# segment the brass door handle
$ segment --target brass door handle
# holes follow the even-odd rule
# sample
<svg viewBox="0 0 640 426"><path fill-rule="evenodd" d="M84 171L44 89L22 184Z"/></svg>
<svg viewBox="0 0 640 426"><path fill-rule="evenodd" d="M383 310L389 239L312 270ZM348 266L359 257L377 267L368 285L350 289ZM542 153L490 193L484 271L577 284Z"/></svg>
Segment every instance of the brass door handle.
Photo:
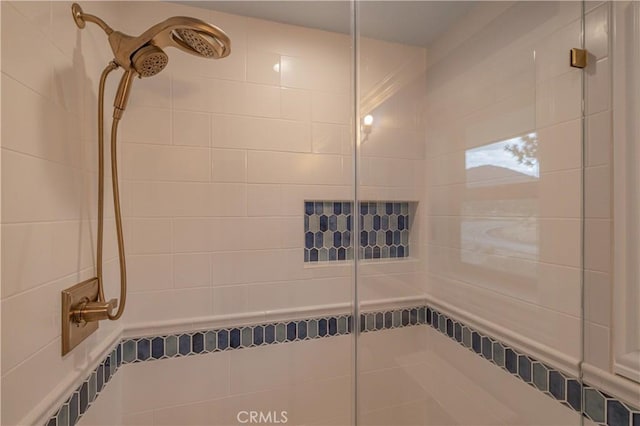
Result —
<svg viewBox="0 0 640 426"><path fill-rule="evenodd" d="M71 311L71 315L74 322L79 324L104 320L109 318L115 308L116 308L118 303L117 299L113 298L107 302L99 302L101 301L92 302L84 301L80 303Z"/></svg>

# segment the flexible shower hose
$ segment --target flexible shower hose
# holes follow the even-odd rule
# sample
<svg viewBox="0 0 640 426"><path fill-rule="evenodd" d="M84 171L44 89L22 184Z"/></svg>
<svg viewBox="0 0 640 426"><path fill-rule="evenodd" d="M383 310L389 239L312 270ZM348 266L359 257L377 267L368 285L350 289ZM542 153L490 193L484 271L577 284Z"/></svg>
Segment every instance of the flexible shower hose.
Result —
<svg viewBox="0 0 640 426"><path fill-rule="evenodd" d="M98 218L97 231L96 270L99 286L99 298L101 302L105 302L103 275L103 251L104 229L104 95L107 76L119 66L115 62L111 62L103 71L99 83L98 116ZM109 320L117 320L122 316L126 304L127 284L125 255L118 181L117 152L117 138L118 126L120 119L114 115L111 131L111 161L113 197L118 250L118 255L120 274L120 296L117 313L108 315Z"/></svg>

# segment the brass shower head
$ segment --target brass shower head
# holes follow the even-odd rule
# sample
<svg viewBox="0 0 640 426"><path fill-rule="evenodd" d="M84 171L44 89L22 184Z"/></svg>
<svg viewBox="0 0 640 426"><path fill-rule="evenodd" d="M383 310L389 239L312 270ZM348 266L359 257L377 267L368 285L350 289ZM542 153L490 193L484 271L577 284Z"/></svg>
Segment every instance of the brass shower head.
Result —
<svg viewBox="0 0 640 426"><path fill-rule="evenodd" d="M198 19L189 17L172 17L153 26L137 37L131 36L114 30L101 19L96 16L84 13L78 3L73 3L72 8L72 14L76 25L83 29L88 21L96 24L106 32L114 57L114 62L126 71L121 80L114 106L121 112L125 108L133 78L136 74L140 77L149 77L155 75L164 69L168 63L168 56L162 49L166 47L174 47L186 52L200 57L216 59L223 58L229 55L231 51L231 43L229 37L219 28Z"/></svg>
<svg viewBox="0 0 640 426"><path fill-rule="evenodd" d="M98 17L84 13L78 3L73 3L72 12L75 21L79 28L84 28L86 22L94 22L103 29L107 35L117 64L126 70L137 67L133 56L146 46L154 46L158 49L152 57L157 62L160 58L159 54L164 47L174 47L191 54L202 57L216 59L223 58L229 55L231 50L231 43L229 37L219 28L198 19L189 17L172 17L151 27L140 35L135 37L114 30ZM155 75L155 73L146 75L138 71L141 76Z"/></svg>

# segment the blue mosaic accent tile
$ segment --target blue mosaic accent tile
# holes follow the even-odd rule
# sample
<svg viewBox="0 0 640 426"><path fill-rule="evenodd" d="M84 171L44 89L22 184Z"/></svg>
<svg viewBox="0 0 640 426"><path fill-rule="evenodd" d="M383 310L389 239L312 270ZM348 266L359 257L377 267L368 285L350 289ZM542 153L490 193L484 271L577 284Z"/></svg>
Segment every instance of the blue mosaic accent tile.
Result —
<svg viewBox="0 0 640 426"><path fill-rule="evenodd" d="M286 325L281 323L280 323L276 325L276 341L281 343L282 341L283 343L286 339Z"/></svg>
<svg viewBox="0 0 640 426"><path fill-rule="evenodd" d="M585 387L584 392L584 396L585 404L584 411L586 417L598 423L605 423L605 417L606 399L604 395L597 390L589 387Z"/></svg>
<svg viewBox="0 0 640 426"><path fill-rule="evenodd" d="M532 369L531 360L525 355L519 355L518 360L518 374L521 379L525 382L530 383L532 378Z"/></svg>
<svg viewBox="0 0 640 426"><path fill-rule="evenodd" d="M128 340L123 343L123 361L126 362L133 362L136 358L136 342L133 340Z"/></svg>
<svg viewBox="0 0 640 426"><path fill-rule="evenodd" d="M353 259L352 234L352 210L350 202L306 201L304 205L304 262L315 262L349 260ZM355 238L359 243L359 254L362 259L399 258L409 257L409 202L370 202L362 201L359 210L360 228Z"/></svg>
<svg viewBox="0 0 640 426"><path fill-rule="evenodd" d="M559 400L565 400L566 398L565 393L566 389L566 381L564 377L560 372L552 369L549 373L549 391L553 397Z"/></svg>
<svg viewBox="0 0 640 426"><path fill-rule="evenodd" d="M297 325L297 336L299 340L303 340L307 338L307 323L304 321L299 321Z"/></svg>
<svg viewBox="0 0 640 426"><path fill-rule="evenodd" d="M80 417L79 406L78 400L79 398L78 392L74 392L69 402L69 425L75 425Z"/></svg>
<svg viewBox="0 0 640 426"><path fill-rule="evenodd" d="M570 406L576 411L580 411L582 408L582 392L583 390L581 384L578 380L571 379L567 381L567 401Z"/></svg>
<svg viewBox="0 0 640 426"><path fill-rule="evenodd" d="M216 350L217 338L216 332L212 330L206 332L205 337L205 351L210 352L212 352Z"/></svg>
<svg viewBox="0 0 640 426"><path fill-rule="evenodd" d="M484 336L482 338L482 356L488 360L492 360L493 356L493 342L488 337Z"/></svg>
<svg viewBox="0 0 640 426"><path fill-rule="evenodd" d="M296 339L297 332L296 327L297 329L297 324L295 322L291 322L286 325L287 334L286 332L287 340L291 341L295 341Z"/></svg>
<svg viewBox="0 0 640 426"><path fill-rule="evenodd" d="M122 342L116 345L109 354L105 356L97 366L92 370L81 384L75 389L58 409L47 421L44 425L69 426L75 426L80 419L90 408L92 404L106 385L109 380L116 372L120 366L118 360L123 355Z"/></svg>
<svg viewBox="0 0 640 426"><path fill-rule="evenodd" d="M178 340L177 336L173 335L171 336L167 336L165 339L165 355L169 357L172 357L177 355L178 351ZM126 360L125 360L125 362L130 362Z"/></svg>
<svg viewBox="0 0 640 426"><path fill-rule="evenodd" d="M96 386L97 376L95 371L93 371L90 376L88 381L89 385L89 403L91 403L95 400L97 392Z"/></svg>
<svg viewBox="0 0 640 426"><path fill-rule="evenodd" d="M264 342L264 330L263 326L256 326L254 329L254 343L257 347L258 346L262 345Z"/></svg>
<svg viewBox="0 0 640 426"><path fill-rule="evenodd" d="M498 342L494 342L493 345L493 351L492 349L493 355L493 362L500 367L504 367L505 366L504 362L505 362L504 356L505 358L505 350L503 346Z"/></svg>
<svg viewBox="0 0 640 426"><path fill-rule="evenodd" d="M329 325L329 334L330 336L334 336L337 335L337 318L333 317L331 318L330 318L328 323Z"/></svg>
<svg viewBox="0 0 640 426"><path fill-rule="evenodd" d="M517 354L513 349L509 348L505 350L505 366L507 370L508 371L513 374L517 374Z"/></svg>
<svg viewBox="0 0 640 426"><path fill-rule="evenodd" d="M537 362L533 364L533 382L536 387L543 392L548 390L548 369L541 363Z"/></svg>
<svg viewBox="0 0 640 426"><path fill-rule="evenodd" d="M192 352L197 354L200 353L204 352L204 334L202 333L195 333L192 337Z"/></svg>
<svg viewBox="0 0 640 426"><path fill-rule="evenodd" d="M241 330L241 345L244 347L249 347L252 345L253 339L253 332L252 328L248 327L246 327Z"/></svg>
<svg viewBox="0 0 640 426"><path fill-rule="evenodd" d="M608 399L606 407L606 420L608 426L625 426L629 425L630 421L630 413L628 408L621 402L613 399Z"/></svg>
<svg viewBox="0 0 640 426"><path fill-rule="evenodd" d="M89 403L88 386L88 382L85 381L81 386L80 388L79 395L79 412L83 413L86 412Z"/></svg>
<svg viewBox="0 0 640 426"><path fill-rule="evenodd" d="M137 342L137 358L142 361L147 360L150 356L150 341L147 339L142 339Z"/></svg>
<svg viewBox="0 0 640 426"><path fill-rule="evenodd" d="M240 329L236 328L234 328L230 330L229 335L229 344L230 348L236 349L240 347L241 345L241 336Z"/></svg>
<svg viewBox="0 0 640 426"><path fill-rule="evenodd" d="M217 332L218 339L217 346L218 350L226 350L228 347L228 331L226 330L221 330Z"/></svg>
<svg viewBox="0 0 640 426"><path fill-rule="evenodd" d="M161 359L164 355L164 339L161 337L157 337L152 339L151 344L151 354L152 358L157 359Z"/></svg>
<svg viewBox="0 0 640 426"><path fill-rule="evenodd" d="M472 347L473 351L479 354L481 353L481 335L478 333L474 331L473 333L472 331Z"/></svg>
<svg viewBox="0 0 640 426"><path fill-rule="evenodd" d="M183 356L189 355L191 351L191 336L188 334L183 334L178 337L178 353Z"/></svg>
<svg viewBox="0 0 640 426"><path fill-rule="evenodd" d="M446 322L446 332L447 336L452 337L453 337L454 333L453 321L451 319L447 319Z"/></svg>
<svg viewBox="0 0 640 426"><path fill-rule="evenodd" d="M97 393L101 392L104 384L104 365L100 364L97 369Z"/></svg>

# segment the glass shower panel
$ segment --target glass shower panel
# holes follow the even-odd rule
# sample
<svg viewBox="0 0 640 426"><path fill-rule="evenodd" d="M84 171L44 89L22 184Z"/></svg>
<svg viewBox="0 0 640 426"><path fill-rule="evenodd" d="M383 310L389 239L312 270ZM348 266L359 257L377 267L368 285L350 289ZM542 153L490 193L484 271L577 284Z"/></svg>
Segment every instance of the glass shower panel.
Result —
<svg viewBox="0 0 640 426"><path fill-rule="evenodd" d="M359 136L357 141L358 281L359 336L357 342L357 424L473 425L478 424L580 424L581 392L578 367L582 358L581 307L582 277L582 70L569 65L569 50L582 47L583 4L576 2L358 2L356 17Z"/></svg>
<svg viewBox="0 0 640 426"><path fill-rule="evenodd" d="M159 335L157 327L142 335L143 340L126 340L124 349L152 347L152 356L138 349L146 358L122 366L125 421L152 410L157 424L242 424L247 423L352 424L352 306L354 261L348 235L353 196L352 150L349 124L352 120L350 5L333 3L331 24L347 32L329 31L327 22L316 22L315 27L282 22L283 8L296 9L300 16L314 16L320 3L255 2L248 8L241 2L120 2L122 31L133 32L167 15L192 16L219 26L230 35L232 52L226 59L204 64L184 54L172 61L158 78L137 80L128 118L128 138L124 138L124 184L133 201L124 213L131 224L133 240L132 271L167 270L158 280L145 280L140 272L132 279L129 324L171 322L170 330ZM166 123L167 132L155 140L141 131L147 123ZM154 247L153 233L170 233L168 247ZM153 95L161 88L171 95L171 100L157 106ZM152 306L175 306L180 309L153 310L140 308L146 303Z"/></svg>

